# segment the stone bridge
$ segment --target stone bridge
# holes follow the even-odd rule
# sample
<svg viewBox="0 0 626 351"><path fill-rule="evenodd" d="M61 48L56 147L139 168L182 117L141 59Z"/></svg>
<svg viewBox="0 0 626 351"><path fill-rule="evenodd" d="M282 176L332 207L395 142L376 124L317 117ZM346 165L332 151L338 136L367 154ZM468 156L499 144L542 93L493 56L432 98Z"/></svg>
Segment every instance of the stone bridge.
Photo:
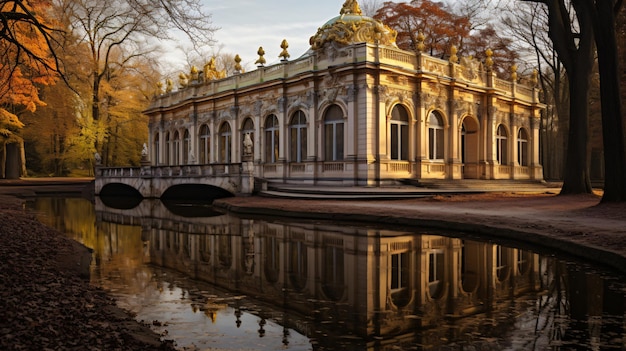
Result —
<svg viewBox="0 0 626 351"><path fill-rule="evenodd" d="M172 166L153 166L144 164L140 167L96 167L95 186L95 195L139 195L144 198L191 198L195 199L224 197L251 194L254 187L254 179L252 161L242 163L198 165Z"/></svg>

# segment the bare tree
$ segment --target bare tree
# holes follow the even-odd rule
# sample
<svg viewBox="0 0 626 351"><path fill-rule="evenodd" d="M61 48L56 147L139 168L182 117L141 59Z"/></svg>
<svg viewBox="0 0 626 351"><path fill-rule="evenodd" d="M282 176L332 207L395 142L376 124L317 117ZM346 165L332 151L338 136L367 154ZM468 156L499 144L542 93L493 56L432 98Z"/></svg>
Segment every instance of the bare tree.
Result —
<svg viewBox="0 0 626 351"><path fill-rule="evenodd" d="M522 57L526 57L531 61L538 71L538 82L544 94L543 99L548 106L546 110L542 112L541 125L541 146L542 164L544 168L544 175L552 179L562 179L562 156L566 146L564 137L567 133L568 127L568 112L569 96L563 92L567 92L567 81L564 70L548 36L548 18L547 9L540 4L531 3L525 4L509 3L504 6L502 23L505 27L505 34L516 43L514 50L518 51Z"/></svg>
<svg viewBox="0 0 626 351"><path fill-rule="evenodd" d="M587 155L588 137L589 104L588 102L595 49L591 15L578 3L565 0L520 0L522 1L540 3L546 5L548 17L548 34L568 77L570 102L569 107L569 126L563 185L560 194L592 193L589 170L589 159Z"/></svg>
<svg viewBox="0 0 626 351"><path fill-rule="evenodd" d="M91 93L86 100L86 105L90 106L95 130L102 130L97 126L106 113L108 98L102 90L103 82L112 80L117 72L122 72L126 66L133 65L137 58L146 58L156 50L155 42L173 39L177 33L184 33L195 48L213 43L213 34L216 28L211 25L210 16L202 11L201 0L113 0L109 1L89 0L57 0L57 3L65 17L62 22L69 24L69 29L78 37L78 41L87 47L88 56L84 59L90 73L88 77ZM98 149L98 137L94 148Z"/></svg>

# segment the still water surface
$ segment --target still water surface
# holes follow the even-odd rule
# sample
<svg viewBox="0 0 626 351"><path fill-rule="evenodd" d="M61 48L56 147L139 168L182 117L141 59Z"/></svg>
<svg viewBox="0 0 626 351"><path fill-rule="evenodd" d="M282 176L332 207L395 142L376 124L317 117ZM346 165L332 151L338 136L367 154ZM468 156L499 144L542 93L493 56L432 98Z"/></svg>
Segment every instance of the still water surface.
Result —
<svg viewBox="0 0 626 351"><path fill-rule="evenodd" d="M106 206L97 197L95 205L84 199L38 198L32 206L40 219L93 249L92 282L115 295L119 304L182 349L215 350L626 350L626 285L622 276L540 252L536 249L468 239L461 233L444 234L427 230L366 227L320 222L246 218L220 213L207 206L165 206L159 201L145 200L133 208L118 209Z"/></svg>

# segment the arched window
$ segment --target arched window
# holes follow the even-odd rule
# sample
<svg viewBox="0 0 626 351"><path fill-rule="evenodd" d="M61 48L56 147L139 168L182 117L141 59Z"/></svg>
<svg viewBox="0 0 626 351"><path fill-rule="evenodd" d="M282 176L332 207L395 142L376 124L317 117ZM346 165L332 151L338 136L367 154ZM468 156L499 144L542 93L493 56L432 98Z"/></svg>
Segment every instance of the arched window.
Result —
<svg viewBox="0 0 626 351"><path fill-rule="evenodd" d="M254 150L255 132L254 128L254 124L251 118L246 118L242 126L241 133L241 143L240 149L241 147L241 152L243 155L244 149L244 143L245 135L249 133L251 141L252 141L253 149ZM254 154L254 151L251 153Z"/></svg>
<svg viewBox="0 0 626 351"><path fill-rule="evenodd" d="M230 126L228 123L224 122L221 126L219 130L219 153L220 159L218 160L222 163L231 163L231 143L232 135Z"/></svg>
<svg viewBox="0 0 626 351"><path fill-rule="evenodd" d="M528 134L525 129L521 128L518 133L517 143L518 143L517 154L518 152L518 164L521 166L528 166L529 162L528 161Z"/></svg>
<svg viewBox="0 0 626 351"><path fill-rule="evenodd" d="M168 132L167 131L165 140L166 146L164 164L168 166L172 164L170 162L173 149L172 143L171 136L170 132Z"/></svg>
<svg viewBox="0 0 626 351"><path fill-rule="evenodd" d="M210 161L210 132L209 127L205 124L200 127L199 140L200 138L199 147L199 164L208 164Z"/></svg>
<svg viewBox="0 0 626 351"><path fill-rule="evenodd" d="M390 126L390 156L392 160L408 160L408 112L402 105L396 105L392 110Z"/></svg>
<svg viewBox="0 0 626 351"><path fill-rule="evenodd" d="M325 161L334 161L343 160L344 156L344 125L343 112L340 107L336 105L332 105L327 110L324 117Z"/></svg>
<svg viewBox="0 0 626 351"><path fill-rule="evenodd" d="M173 144L172 165L179 165L180 163L180 153L181 145L180 136L178 131L174 132Z"/></svg>
<svg viewBox="0 0 626 351"><path fill-rule="evenodd" d="M496 157L498 162L502 165L508 164L508 157L507 159L508 152L507 145L508 137L508 133L503 125L499 125L497 130L496 141Z"/></svg>
<svg viewBox="0 0 626 351"><path fill-rule="evenodd" d="M160 134L156 132L153 141L154 156L153 160L153 164L155 165L159 165L160 159L159 161L160 155L160 150L159 148L160 144L159 140Z"/></svg>
<svg viewBox="0 0 626 351"><path fill-rule="evenodd" d="M307 124L305 115L302 111L298 110L292 116L290 122L290 162L302 162L306 160L307 154Z"/></svg>
<svg viewBox="0 0 626 351"><path fill-rule="evenodd" d="M443 121L441 117L438 113L433 111L429 115L428 125L429 154L429 160L444 160L444 126Z"/></svg>
<svg viewBox="0 0 626 351"><path fill-rule="evenodd" d="M182 149L183 155L183 164L190 164L193 160L190 159L191 143L191 137L189 131L190 130L185 130L183 140L183 151Z"/></svg>
<svg viewBox="0 0 626 351"><path fill-rule="evenodd" d="M278 118L272 114L266 118L265 125L265 150L264 161L267 163L274 163L277 161L279 153L279 125Z"/></svg>

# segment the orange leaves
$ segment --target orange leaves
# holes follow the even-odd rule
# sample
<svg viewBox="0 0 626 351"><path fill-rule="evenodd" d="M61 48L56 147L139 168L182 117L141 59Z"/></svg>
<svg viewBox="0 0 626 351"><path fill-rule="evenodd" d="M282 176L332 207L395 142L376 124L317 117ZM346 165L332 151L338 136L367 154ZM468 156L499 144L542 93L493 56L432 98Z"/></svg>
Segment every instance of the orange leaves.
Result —
<svg viewBox="0 0 626 351"><path fill-rule="evenodd" d="M40 100L37 86L54 84L58 77L56 60L50 49L50 44L52 28L52 21L47 18L48 10L51 5L49 0L31 0L23 1L0 0L0 105L5 108L0 110L2 117L0 121L0 127L9 126L11 130L20 124L15 114L5 110L16 111L17 107L33 112L44 103Z"/></svg>
<svg viewBox="0 0 626 351"><path fill-rule="evenodd" d="M465 17L454 14L447 6L442 3L426 0L414 0L409 3L403 3L385 2L375 15L376 18L398 31L397 44L400 48L413 51L416 47L418 34L421 33L425 35L426 52L431 55L443 57L448 51L451 45L459 45L463 39L469 36L471 26L469 20Z"/></svg>

